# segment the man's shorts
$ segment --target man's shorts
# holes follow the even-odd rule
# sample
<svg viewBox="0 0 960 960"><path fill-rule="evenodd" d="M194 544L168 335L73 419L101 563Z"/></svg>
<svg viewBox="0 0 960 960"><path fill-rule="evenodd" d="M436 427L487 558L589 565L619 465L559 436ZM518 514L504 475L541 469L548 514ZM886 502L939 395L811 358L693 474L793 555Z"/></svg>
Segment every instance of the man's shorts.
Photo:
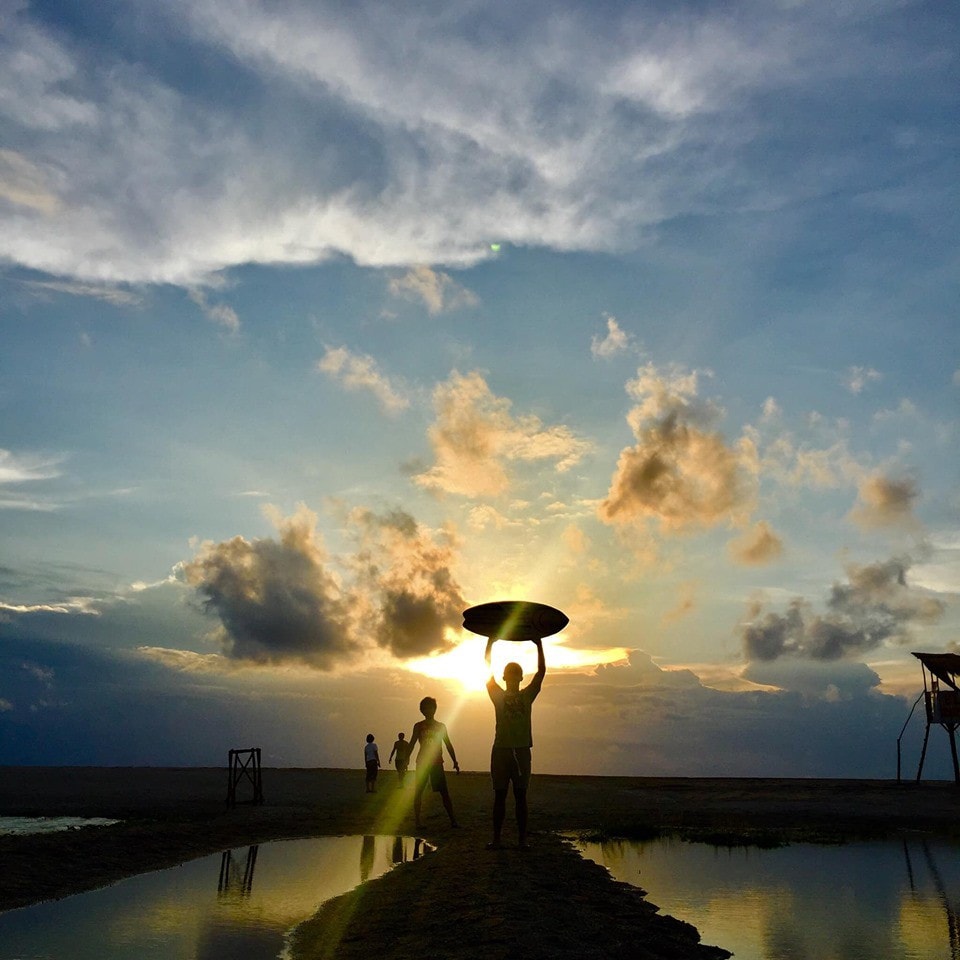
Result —
<svg viewBox="0 0 960 960"><path fill-rule="evenodd" d="M531 748L514 748L493 746L491 756L491 777L495 791L507 790L512 781L514 791L526 791L528 786L531 774Z"/></svg>
<svg viewBox="0 0 960 960"><path fill-rule="evenodd" d="M444 767L440 764L430 764L425 767L418 767L416 771L416 775L419 782L420 790L424 788L428 779L434 792L443 793L447 788Z"/></svg>
<svg viewBox="0 0 960 960"><path fill-rule="evenodd" d="M379 767L377 761L372 760L365 762L366 772L366 779L369 781L376 780L378 775Z"/></svg>

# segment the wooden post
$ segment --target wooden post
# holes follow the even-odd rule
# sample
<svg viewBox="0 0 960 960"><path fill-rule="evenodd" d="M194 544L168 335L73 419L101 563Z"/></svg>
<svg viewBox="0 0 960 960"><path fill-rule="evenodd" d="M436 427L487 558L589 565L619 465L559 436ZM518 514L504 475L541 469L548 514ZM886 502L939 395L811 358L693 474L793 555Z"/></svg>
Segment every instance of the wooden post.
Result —
<svg viewBox="0 0 960 960"><path fill-rule="evenodd" d="M237 805L236 792L237 784L242 780L248 780L253 788L253 798L249 802L256 804L263 803L261 759L261 748L249 748L245 749L231 749L228 753L228 763L229 773L227 797L226 803L229 808Z"/></svg>
<svg viewBox="0 0 960 960"><path fill-rule="evenodd" d="M960 762L958 762L958 755L955 735L956 725L952 724L947 727L949 734L952 759L955 779L955 783L960 785Z"/></svg>

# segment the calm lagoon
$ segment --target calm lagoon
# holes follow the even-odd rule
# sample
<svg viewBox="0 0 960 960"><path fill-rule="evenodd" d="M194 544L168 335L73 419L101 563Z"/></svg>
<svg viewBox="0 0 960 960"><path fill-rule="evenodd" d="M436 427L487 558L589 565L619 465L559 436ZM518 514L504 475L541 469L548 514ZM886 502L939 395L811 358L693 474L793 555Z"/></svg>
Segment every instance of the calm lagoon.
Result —
<svg viewBox="0 0 960 960"><path fill-rule="evenodd" d="M273 960L285 954L288 933L299 923L313 915L320 904L404 862L415 859L432 847L410 837L358 836L279 841L200 858L173 868L132 877L111 886L59 900L0 913L0 960Z"/></svg>
<svg viewBox="0 0 960 960"><path fill-rule="evenodd" d="M584 856L606 867L614 878L643 888L661 911L697 926L703 942L725 947L739 960L960 960L960 845L920 840L853 843L833 846L799 844L773 849L715 847L669 839L641 842L574 843Z"/></svg>

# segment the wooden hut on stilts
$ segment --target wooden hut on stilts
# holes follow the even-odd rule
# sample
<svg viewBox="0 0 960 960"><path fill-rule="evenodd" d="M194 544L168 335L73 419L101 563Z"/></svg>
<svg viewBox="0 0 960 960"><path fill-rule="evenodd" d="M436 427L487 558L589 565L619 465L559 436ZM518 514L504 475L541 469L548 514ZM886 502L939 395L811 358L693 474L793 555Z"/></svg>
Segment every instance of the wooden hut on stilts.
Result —
<svg viewBox="0 0 960 960"><path fill-rule="evenodd" d="M926 727L916 780L921 780L931 727L936 724L948 731L955 782L960 786L960 768L956 740L956 731L960 723L960 655L952 653L927 653L913 652L914 656L921 661L924 685L923 697L926 714ZM898 749L898 781L899 777L899 753Z"/></svg>

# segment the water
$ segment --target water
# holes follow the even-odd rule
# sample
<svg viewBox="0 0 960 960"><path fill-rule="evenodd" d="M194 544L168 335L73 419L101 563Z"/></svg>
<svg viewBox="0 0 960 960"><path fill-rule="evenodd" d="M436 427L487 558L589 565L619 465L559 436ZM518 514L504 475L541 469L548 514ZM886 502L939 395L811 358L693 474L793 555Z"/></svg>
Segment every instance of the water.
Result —
<svg viewBox="0 0 960 960"><path fill-rule="evenodd" d="M272 960L284 955L290 929L314 914L319 904L422 854L428 845L408 837L360 836L278 841L201 858L176 867L129 878L109 887L0 914L0 960Z"/></svg>
<svg viewBox="0 0 960 960"><path fill-rule="evenodd" d="M0 835L22 835L55 832L92 826L105 826L115 824L118 820L99 818L65 817L0 817Z"/></svg>
<svg viewBox="0 0 960 960"><path fill-rule="evenodd" d="M697 926L703 942L724 947L742 960L960 960L960 847L940 841L868 842L834 846L798 844L776 849L726 848L664 839L642 842L575 843L584 856L607 867L615 878L643 888L661 911Z"/></svg>

